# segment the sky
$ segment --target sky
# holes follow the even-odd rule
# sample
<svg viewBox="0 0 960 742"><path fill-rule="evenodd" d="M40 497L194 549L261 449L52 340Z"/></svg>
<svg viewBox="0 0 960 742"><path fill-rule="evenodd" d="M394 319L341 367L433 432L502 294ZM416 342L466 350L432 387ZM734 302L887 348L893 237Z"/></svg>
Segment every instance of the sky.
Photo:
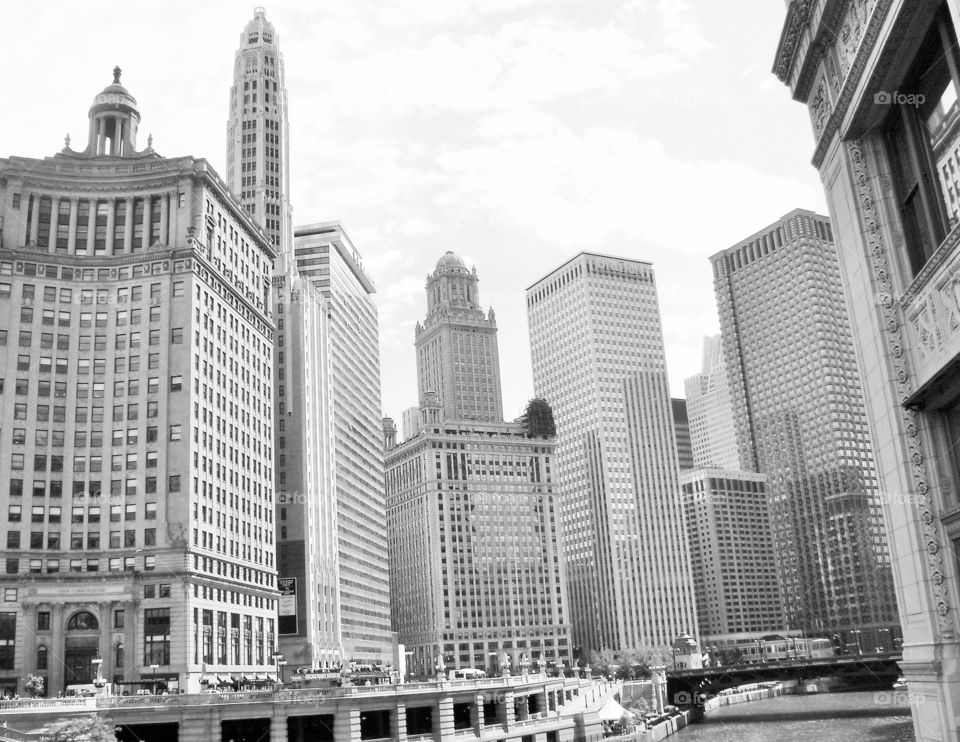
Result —
<svg viewBox="0 0 960 742"><path fill-rule="evenodd" d="M291 198L295 225L338 219L364 258L365 268L377 287L384 414L399 420L402 410L417 403L413 325L426 314L425 280L440 256L451 249L478 270L481 304L494 307L498 324L505 418L514 419L533 395L524 289L581 250L652 261L658 289L671 393L683 397L683 380L699 371L702 337L719 331L709 258L798 207L827 213L820 181L810 162L814 144L808 115L770 71L785 14L785 3L705 0L357 0L320 3L277 1L265 5L285 60L290 111ZM46 157L60 150L68 132L75 144L86 140L87 110L118 64L141 113L138 147L150 133L159 155L204 157L225 176L225 133L234 55L254 7L239 2L129 1L110 7L54 0L35 0L4 7L4 50L8 63L0 128L0 156Z"/></svg>

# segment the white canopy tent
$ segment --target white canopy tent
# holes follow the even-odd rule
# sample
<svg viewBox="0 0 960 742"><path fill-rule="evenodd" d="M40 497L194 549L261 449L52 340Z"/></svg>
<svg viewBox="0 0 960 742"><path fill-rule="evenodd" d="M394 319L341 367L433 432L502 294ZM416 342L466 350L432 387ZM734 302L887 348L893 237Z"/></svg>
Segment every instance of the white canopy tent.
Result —
<svg viewBox="0 0 960 742"><path fill-rule="evenodd" d="M618 721L625 716L634 716L622 706L611 696L607 700L601 707L598 712L598 718L603 721Z"/></svg>

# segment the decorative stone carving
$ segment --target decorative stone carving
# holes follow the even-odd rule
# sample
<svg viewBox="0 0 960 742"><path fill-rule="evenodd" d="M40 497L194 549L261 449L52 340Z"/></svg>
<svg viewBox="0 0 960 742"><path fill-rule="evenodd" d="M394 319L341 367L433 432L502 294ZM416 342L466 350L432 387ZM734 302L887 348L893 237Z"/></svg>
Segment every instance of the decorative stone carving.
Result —
<svg viewBox="0 0 960 742"><path fill-rule="evenodd" d="M861 205L860 218L868 243L874 288L877 293L893 294L894 290L890 276L890 261L885 243L885 236L880 227L871 177L862 144L858 139L845 142L848 157L852 167L856 192ZM942 575L944 569L942 549L929 493L927 465L924 454L924 445L917 426L915 411L898 406L905 438L912 479L918 495L912 499L919 511L926 551L927 566L930 575ZM933 579L930 584L933 601L937 606L937 628L942 639L954 638L955 628L942 580ZM883 314L888 348L903 347L904 341L896 303L879 303ZM896 380L898 400L902 402L910 396L909 384L911 379L906 355L893 353L890 362Z"/></svg>

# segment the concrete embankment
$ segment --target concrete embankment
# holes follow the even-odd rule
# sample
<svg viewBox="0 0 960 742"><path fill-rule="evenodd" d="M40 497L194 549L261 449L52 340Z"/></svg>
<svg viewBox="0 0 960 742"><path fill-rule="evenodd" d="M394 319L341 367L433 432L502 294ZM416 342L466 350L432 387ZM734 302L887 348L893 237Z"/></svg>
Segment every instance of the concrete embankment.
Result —
<svg viewBox="0 0 960 742"><path fill-rule="evenodd" d="M723 691L716 696L707 700L704 704L704 713L708 713L716 708L770 698L795 692L792 687L786 689L782 683L759 683Z"/></svg>

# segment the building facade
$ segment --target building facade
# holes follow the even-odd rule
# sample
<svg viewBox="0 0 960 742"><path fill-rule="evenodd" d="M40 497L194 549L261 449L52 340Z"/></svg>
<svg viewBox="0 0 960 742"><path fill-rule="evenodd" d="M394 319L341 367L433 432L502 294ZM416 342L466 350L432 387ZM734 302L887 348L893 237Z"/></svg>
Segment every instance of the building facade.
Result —
<svg viewBox="0 0 960 742"><path fill-rule="evenodd" d="M343 660L395 666L396 637L391 630L382 430L378 315L372 296L375 287L363 267L361 255L337 221L297 227L294 233L294 258L297 274L323 297L326 317L317 317L317 323L326 322L328 360L324 361L328 392L314 386L310 393L321 393L330 410L320 423L333 448L329 455L333 473L332 486L333 502L318 501L318 547L325 552L322 562L312 566L322 594L323 642L331 638L338 622ZM278 394L278 414L295 415L292 405L281 408ZM300 355L288 355L285 363L299 363ZM335 531L335 548L329 542ZM339 590L332 589L335 578Z"/></svg>
<svg viewBox="0 0 960 742"><path fill-rule="evenodd" d="M807 105L814 135L813 163L821 174L840 250L839 255L876 452L903 633L903 671L909 685L917 740L955 739L960 733L960 642L958 636L960 522L958 518L960 415L958 303L960 280L960 231L956 217L955 148L950 144L957 119L958 76L957 31L960 3L870 0L862 3L790 2L773 69L795 98ZM849 29L837 37L830 29Z"/></svg>
<svg viewBox="0 0 960 742"><path fill-rule="evenodd" d="M574 643L582 653L608 648L618 650L649 645L665 647L684 631L696 632L697 621L680 500L677 453L653 269L647 262L582 252L526 289L535 394L552 404L558 433L556 477L559 490Z"/></svg>
<svg viewBox="0 0 960 742"><path fill-rule="evenodd" d="M416 343L419 399L430 391L438 393L445 418L458 420L503 421L503 416L496 323L492 311L486 314L480 308L478 281L475 269L468 271L459 257L449 250L438 262L435 270L427 279L428 310L424 323L416 326Z"/></svg>
<svg viewBox="0 0 960 742"><path fill-rule="evenodd" d="M718 469L700 469L681 474L681 487L702 646L708 646L716 638L734 634L759 633L766 634L784 629L783 611L780 597L771 519L766 489L766 477L760 474Z"/></svg>
<svg viewBox="0 0 960 742"><path fill-rule="evenodd" d="M683 399L672 398L671 403L674 425L679 469L681 472L690 470L694 468L693 452L687 402Z"/></svg>
<svg viewBox="0 0 960 742"><path fill-rule="evenodd" d="M216 672L257 675L272 671L277 601L275 560L272 401L273 322L268 297L274 248L203 159L160 157L151 147L136 149L137 102L120 83L118 67L112 83L97 96L89 112L89 138L82 152L68 147L46 159L11 157L0 162L0 378L6 379L0 423L0 460L6 476L0 486L0 507L6 514L4 604L2 608L2 685L14 692L30 673L43 677L48 695L97 678L143 687L155 681L195 691Z"/></svg>
<svg viewBox="0 0 960 742"><path fill-rule="evenodd" d="M549 427L532 421L505 423L502 418L496 332L492 309L486 314L480 309L476 269L468 270L459 256L447 251L427 280L428 313L425 325L418 324L415 333L420 390L420 418L413 436L395 446L395 425L385 423L393 621L411 657L410 670L419 675L429 675L441 667L478 668L497 674L504 668L500 655L509 657L508 670L536 669L536 663L571 663L568 607L554 481L555 439Z"/></svg>
<svg viewBox="0 0 960 742"><path fill-rule="evenodd" d="M788 628L834 637L842 645L888 646L897 629L896 606L875 467L849 320L842 292L836 248L828 218L798 209L754 235L711 258L740 456L746 468L767 474L783 600Z"/></svg>
<svg viewBox="0 0 960 742"><path fill-rule="evenodd" d="M695 468L722 468L738 470L743 468L738 449L733 409L720 335L704 338L702 367L701 372L685 380L685 386L692 454Z"/></svg>

